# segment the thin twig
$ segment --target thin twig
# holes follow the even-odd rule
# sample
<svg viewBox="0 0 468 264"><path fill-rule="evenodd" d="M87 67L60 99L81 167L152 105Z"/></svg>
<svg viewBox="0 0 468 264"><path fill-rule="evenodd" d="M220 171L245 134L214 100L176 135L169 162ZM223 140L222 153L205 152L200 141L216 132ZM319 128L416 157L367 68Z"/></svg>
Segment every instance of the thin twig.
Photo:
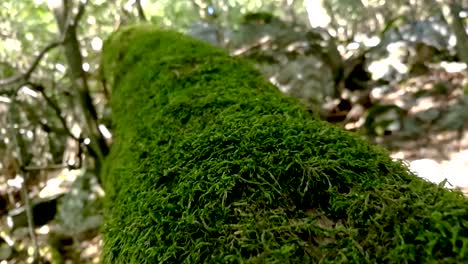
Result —
<svg viewBox="0 0 468 264"><path fill-rule="evenodd" d="M63 164L51 164L53 165L41 166L28 166L24 167L24 170L29 171L41 171L54 170L70 168L70 166Z"/></svg>
<svg viewBox="0 0 468 264"><path fill-rule="evenodd" d="M16 130L14 128L14 122L16 121L11 119L11 116L14 110L14 106L16 103L16 94L15 94L9 107L9 111L8 115L10 127L10 131L12 143L18 156L17 157L18 164L20 169L19 173L23 180L23 184L21 186L21 195L23 200L24 200L28 224L28 228L29 232L32 242L34 250L34 261L37 261L39 257L39 249L35 232L34 218L32 208L27 190L26 182L27 172L24 168L25 166L21 150L19 146L18 141Z"/></svg>
<svg viewBox="0 0 468 264"><path fill-rule="evenodd" d="M135 2L137 9L139 17L141 21L146 22L147 20L146 16L145 15L144 10L143 8L140 0L136 0Z"/></svg>
<svg viewBox="0 0 468 264"><path fill-rule="evenodd" d="M83 15L88 1L82 2L80 1L78 12L73 21L72 25L67 24L63 33L59 41L52 42L43 49L35 59L29 69L25 73L15 76L1 80L0 81L0 86L4 86L13 84L17 82L25 80L27 81L35 70L43 58L48 52L57 47L65 43L68 30L70 29L70 26L76 26Z"/></svg>
<svg viewBox="0 0 468 264"><path fill-rule="evenodd" d="M58 41L50 44L45 47L39 54L35 59L29 69L24 73L17 76L12 77L1 80L0 81L0 86L4 86L8 85L24 80L28 80L33 72L34 72L36 68L45 55L51 50L63 44L63 41Z"/></svg>
<svg viewBox="0 0 468 264"><path fill-rule="evenodd" d="M241 56L254 49L262 47L262 46L273 42L276 40L270 37L264 37L258 41L254 42L256 43L245 45L245 46L235 50L232 52L231 53L232 56Z"/></svg>
<svg viewBox="0 0 468 264"><path fill-rule="evenodd" d="M73 21L73 26L77 26L83 15L85 10L85 8L88 3L88 1L87 0L85 1L80 1L79 8L78 6L78 11Z"/></svg>
<svg viewBox="0 0 468 264"><path fill-rule="evenodd" d="M45 93L45 90L42 85L35 84L28 81L27 85L31 86L31 88L40 93L44 98L49 106L53 109L55 113L62 125L65 130L70 137L79 142L79 138L74 135L69 128L65 119L62 115L62 112L58 105Z"/></svg>

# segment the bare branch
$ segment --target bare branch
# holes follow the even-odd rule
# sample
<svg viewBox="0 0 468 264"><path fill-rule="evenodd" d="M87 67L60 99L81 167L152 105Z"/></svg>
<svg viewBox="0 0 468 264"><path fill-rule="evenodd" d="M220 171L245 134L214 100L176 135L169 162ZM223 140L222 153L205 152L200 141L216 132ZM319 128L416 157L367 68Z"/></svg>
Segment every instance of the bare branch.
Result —
<svg viewBox="0 0 468 264"><path fill-rule="evenodd" d="M143 8L140 0L136 0L135 2L137 9L140 20L144 22L148 20L147 19L145 15L144 10Z"/></svg>
<svg viewBox="0 0 468 264"><path fill-rule="evenodd" d="M63 164L51 164L53 165L41 166L26 166L24 169L24 170L29 171L39 171L56 170L65 169L70 168L70 166Z"/></svg>
<svg viewBox="0 0 468 264"><path fill-rule="evenodd" d="M13 117L15 110L14 108L17 103L16 94L13 98L12 102L9 107L7 118L9 126L10 137L12 141L12 146L14 147L13 152L16 152L17 156L16 158L20 169L19 174L23 180L23 184L21 186L21 195L23 200L25 204L28 227L29 234L32 241L34 252L34 257L33 261L37 261L39 254L39 249L36 235L34 227L35 227L34 223L33 212L31 202L28 193L26 185L27 173L24 169L25 165L23 156L24 150L20 147L19 142L18 133L14 126L17 121L15 117Z"/></svg>
<svg viewBox="0 0 468 264"><path fill-rule="evenodd" d="M81 140L73 134L69 128L64 117L62 116L62 112L58 105L49 97L47 95L43 86L41 85L29 82L25 84L29 85L32 89L33 89L38 92L43 96L47 103L54 111L56 115L60 121L63 127L69 136L78 142Z"/></svg>
<svg viewBox="0 0 468 264"><path fill-rule="evenodd" d="M44 48L35 59L29 69L25 73L15 76L1 80L0 81L0 86L4 86L13 84L20 81L27 81L35 70L43 58L48 52L57 47L65 43L68 30L70 29L70 26L76 26L79 22L83 15L88 1L82 2L80 1L78 12L73 21L72 25L67 24L64 31L61 36L59 41L51 43Z"/></svg>
<svg viewBox="0 0 468 264"><path fill-rule="evenodd" d="M78 9L78 11L73 21L73 26L77 26L83 15L85 10L85 8L88 3L88 1L86 0L85 2L81 1L80 2Z"/></svg>
<svg viewBox="0 0 468 264"><path fill-rule="evenodd" d="M63 41L58 41L50 44L45 47L39 54L35 59L29 69L24 73L17 76L12 77L1 80L0 81L0 86L4 86L13 84L20 81L27 80L28 80L43 58L48 52L57 47L63 44Z"/></svg>

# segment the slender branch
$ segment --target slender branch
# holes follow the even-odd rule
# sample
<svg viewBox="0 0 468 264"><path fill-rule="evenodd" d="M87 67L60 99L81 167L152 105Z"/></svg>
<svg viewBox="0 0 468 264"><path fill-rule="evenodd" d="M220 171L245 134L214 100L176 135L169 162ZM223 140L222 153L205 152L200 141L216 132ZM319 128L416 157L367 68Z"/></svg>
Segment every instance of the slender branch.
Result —
<svg viewBox="0 0 468 264"><path fill-rule="evenodd" d="M28 80L46 54L53 49L65 43L67 34L71 26L73 26L77 25L79 21L82 17L84 13L86 5L87 5L88 1L82 2L80 0L80 3L77 14L74 19L72 25L68 23L67 24L64 31L61 36L59 41L53 42L46 46L39 54L35 59L29 69L24 73L19 75L4 79L0 80L0 86L4 86L13 84L20 81Z"/></svg>
<svg viewBox="0 0 468 264"><path fill-rule="evenodd" d="M44 48L35 59L29 69L24 73L17 76L11 77L6 79L0 80L0 86L4 86L13 84L20 81L27 80L29 79L31 75L35 70L43 58L48 52L64 43L63 41L59 41L51 43Z"/></svg>
<svg viewBox="0 0 468 264"><path fill-rule="evenodd" d="M262 47L264 45L266 45L275 41L276 40L271 37L265 37L257 41L252 44L246 45L245 46L235 50L232 52L231 53L232 56L241 56L247 53L252 50Z"/></svg>
<svg viewBox="0 0 468 264"><path fill-rule="evenodd" d="M23 83L19 83L15 88L11 89L6 89L0 90L0 95L4 95L9 97L16 96L16 95L22 87L25 84ZM11 103L12 99L10 102L7 103Z"/></svg>
<svg viewBox="0 0 468 264"><path fill-rule="evenodd" d="M86 127L84 130L88 135L91 141L87 150L91 149L90 154L100 163L108 152L108 147L102 134L99 130L98 123L98 117L96 109L92 101L86 75L82 68L83 60L78 39L77 38L76 28L78 27L78 21L83 15L86 5L89 2L87 1L80 4L79 9L77 14L70 23L64 22L63 17L68 17L71 12L70 8L66 6L58 7L53 10L59 28L62 34L66 36L67 40L64 46L65 50L65 55L70 69L68 72L72 83L72 87L78 92L78 100L82 113L83 119L82 121ZM65 30L67 26L69 30Z"/></svg>
<svg viewBox="0 0 468 264"><path fill-rule="evenodd" d="M148 20L147 19L145 15L144 10L143 8L140 0L136 0L135 2L137 9L140 20L144 22Z"/></svg>
<svg viewBox="0 0 468 264"><path fill-rule="evenodd" d="M62 125L65 130L70 137L79 142L79 138L74 135L73 134L69 128L64 117L62 116L62 112L58 105L48 96L46 95L44 87L41 85L36 84L29 82L26 84L28 85L34 90L40 93L44 98L49 106L53 109L55 113Z"/></svg>
<svg viewBox="0 0 468 264"><path fill-rule="evenodd" d="M84 13L86 5L88 4L88 2L87 0L85 1L80 1L79 8L78 6L78 11L73 21L73 26L79 25L78 24L82 17Z"/></svg>
<svg viewBox="0 0 468 264"><path fill-rule="evenodd" d="M58 166L64 166L70 169L76 169L81 167L82 162L82 158L83 146L89 150L90 146L83 144L83 138L75 136L71 131L67 124L66 120L62 115L61 109L59 107L50 97L46 95L44 87L40 84L30 83L32 82L28 82L20 86L26 85L30 86L33 90L38 92L42 94L46 101L48 105L54 110L62 125L62 129L52 127L43 122L37 118L39 124L43 127L46 132L51 132L61 133L64 131L70 138L74 140L78 143L79 149L77 155L78 159L78 163L74 165L53 165L43 168L45 169L49 168L50 169L56 169L61 168ZM27 166L24 171L35 170L41 170L40 167L33 167ZM29 108L25 108L26 111L29 111Z"/></svg>
<svg viewBox="0 0 468 264"><path fill-rule="evenodd" d="M15 110L14 107L16 103L16 94L15 94L9 107L8 119L8 123L11 125L9 130L12 143L14 150L17 154L17 159L20 171L18 172L23 180L23 184L21 186L21 196L24 201L25 205L28 227L29 234L33 244L34 252L34 257L33 261L36 262L39 256L39 249L35 232L35 227L34 223L33 212L27 189L26 183L27 179L27 171L23 169L25 166L24 162L23 153L19 145L17 132L14 127L14 123L16 122L12 116Z"/></svg>
<svg viewBox="0 0 468 264"><path fill-rule="evenodd" d="M451 16L451 26L457 40L456 47L459 59L467 64L468 64L468 52L467 50L468 46L467 41L468 43L468 36L466 32L466 23L464 27L463 18L459 15L462 10L462 6L455 1L451 1L449 5L449 12Z"/></svg>
<svg viewBox="0 0 468 264"><path fill-rule="evenodd" d="M24 170L29 171L41 171L52 170L65 169L70 167L70 166L63 164L51 164L53 165L41 166L28 166L24 167Z"/></svg>

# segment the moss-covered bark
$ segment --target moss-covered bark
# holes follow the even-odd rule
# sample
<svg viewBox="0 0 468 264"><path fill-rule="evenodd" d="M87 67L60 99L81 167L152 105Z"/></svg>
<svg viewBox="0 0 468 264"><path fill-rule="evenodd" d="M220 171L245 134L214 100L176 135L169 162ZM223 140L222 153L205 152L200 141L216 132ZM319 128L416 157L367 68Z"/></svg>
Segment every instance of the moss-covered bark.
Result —
<svg viewBox="0 0 468 264"><path fill-rule="evenodd" d="M414 177L403 165L392 161L384 150L370 145L356 136L312 117L295 101L282 95L245 62L231 58L222 51L177 33L162 31L150 26L140 26L123 29L113 35L106 43L103 56L103 74L112 88L112 102L115 141L105 166L103 179L107 196L107 205L103 257L104 263L314 263L320 261L327 263L460 263L468 261L468 202L458 193L448 191Z"/></svg>

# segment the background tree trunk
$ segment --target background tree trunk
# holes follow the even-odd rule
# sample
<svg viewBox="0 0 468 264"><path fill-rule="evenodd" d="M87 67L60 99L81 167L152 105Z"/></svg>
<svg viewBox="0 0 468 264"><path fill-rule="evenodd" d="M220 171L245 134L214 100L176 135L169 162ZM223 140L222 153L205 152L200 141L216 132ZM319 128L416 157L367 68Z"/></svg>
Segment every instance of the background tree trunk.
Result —
<svg viewBox="0 0 468 264"><path fill-rule="evenodd" d="M78 106L77 113L81 118L82 123L86 125L83 132L90 138L90 153L96 160L96 166L99 170L100 165L107 154L109 150L104 138L98 128L98 117L96 109L91 99L86 73L82 68L83 62L83 58L81 52L76 30L80 19L83 14L87 2L80 1L77 14L73 15L73 0L62 0L60 5L51 6L55 18L60 32L65 41L64 45L65 56L69 66L68 71L69 77L73 88L77 93L76 101Z"/></svg>

